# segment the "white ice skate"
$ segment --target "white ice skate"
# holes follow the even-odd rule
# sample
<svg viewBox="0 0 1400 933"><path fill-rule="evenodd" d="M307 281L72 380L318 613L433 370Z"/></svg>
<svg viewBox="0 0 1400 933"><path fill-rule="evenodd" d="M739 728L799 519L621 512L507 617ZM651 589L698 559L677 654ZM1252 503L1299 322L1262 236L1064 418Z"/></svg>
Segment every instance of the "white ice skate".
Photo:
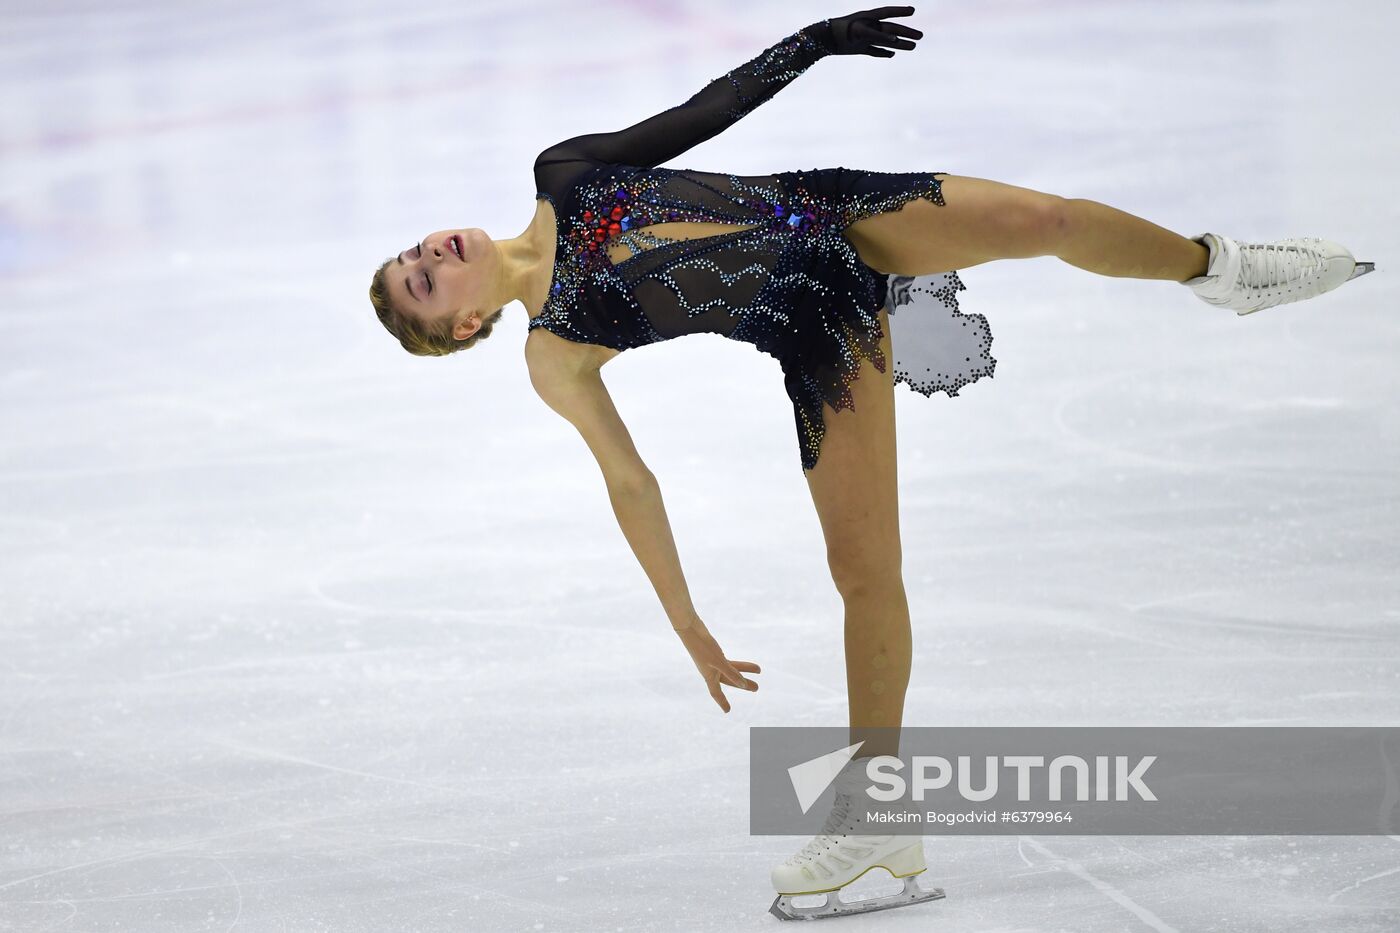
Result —
<svg viewBox="0 0 1400 933"><path fill-rule="evenodd" d="M921 835L859 834L855 831L864 828L864 806L870 802L864 791L868 783L864 773L865 759L853 759L833 782L836 793L832 811L819 833L802 850L772 870L772 882L778 895L769 911L782 920L820 919L904 906L945 897L941 888L925 889L916 882L916 876L926 869ZM903 891L894 894L844 901L839 891L876 867L885 869L892 877L903 879ZM826 899L820 905L808 907L794 905L793 898L824 893Z"/></svg>
<svg viewBox="0 0 1400 933"><path fill-rule="evenodd" d="M1207 246L1209 253L1207 274L1181 282L1208 304L1229 308L1242 315L1273 306L1315 297L1374 269L1374 262L1356 262L1350 251L1334 241L1317 238L1293 238L1262 244L1242 244L1227 236L1213 233L1205 233L1192 239Z"/></svg>

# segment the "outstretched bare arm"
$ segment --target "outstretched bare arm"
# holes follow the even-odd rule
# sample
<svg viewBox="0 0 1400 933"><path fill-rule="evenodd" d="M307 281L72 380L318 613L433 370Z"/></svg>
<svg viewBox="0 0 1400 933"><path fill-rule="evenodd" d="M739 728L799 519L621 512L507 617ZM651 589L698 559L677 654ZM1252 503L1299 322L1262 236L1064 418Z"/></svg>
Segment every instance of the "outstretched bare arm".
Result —
<svg viewBox="0 0 1400 933"><path fill-rule="evenodd" d="M757 663L728 659L696 612L682 570L659 484L639 455L596 369L578 373L541 363L531 366L531 381L540 397L578 430L599 463L618 524L658 596L674 630L681 639L717 704L727 713L730 707L720 688L721 683L753 691L758 686L739 672L760 673Z"/></svg>

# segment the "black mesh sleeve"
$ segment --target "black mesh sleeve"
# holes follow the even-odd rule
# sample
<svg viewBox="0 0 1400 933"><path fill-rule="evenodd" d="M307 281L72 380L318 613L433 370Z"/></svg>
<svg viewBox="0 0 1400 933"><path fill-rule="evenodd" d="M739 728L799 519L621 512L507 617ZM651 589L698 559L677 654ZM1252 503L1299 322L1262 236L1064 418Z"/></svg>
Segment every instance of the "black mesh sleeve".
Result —
<svg viewBox="0 0 1400 933"><path fill-rule="evenodd" d="M818 60L835 52L830 21L822 20L783 39L747 63L714 80L683 103L616 132L588 134L565 140L540 153L535 165L582 159L652 168L683 153L705 140L712 138L769 99Z"/></svg>

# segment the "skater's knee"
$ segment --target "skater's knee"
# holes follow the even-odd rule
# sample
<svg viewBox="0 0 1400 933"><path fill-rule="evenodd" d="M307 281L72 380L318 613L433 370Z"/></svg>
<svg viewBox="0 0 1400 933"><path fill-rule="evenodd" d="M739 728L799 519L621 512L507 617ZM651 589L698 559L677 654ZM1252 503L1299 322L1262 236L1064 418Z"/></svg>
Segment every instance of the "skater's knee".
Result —
<svg viewBox="0 0 1400 933"><path fill-rule="evenodd" d="M828 552L828 562L833 582L839 594L846 600L897 595L903 592L901 561L898 547L891 549L853 548Z"/></svg>
<svg viewBox="0 0 1400 933"><path fill-rule="evenodd" d="M1027 191L1012 200L1001 219L1010 258L1025 258L1055 254L1069 233L1075 209L1074 200L1040 192Z"/></svg>

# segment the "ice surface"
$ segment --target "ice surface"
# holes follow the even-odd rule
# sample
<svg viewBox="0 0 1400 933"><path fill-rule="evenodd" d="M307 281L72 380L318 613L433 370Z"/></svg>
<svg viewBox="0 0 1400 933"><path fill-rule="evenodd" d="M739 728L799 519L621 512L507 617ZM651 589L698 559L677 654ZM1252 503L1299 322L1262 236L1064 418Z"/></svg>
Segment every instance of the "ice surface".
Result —
<svg viewBox="0 0 1400 933"><path fill-rule="evenodd" d="M430 361L405 355L374 320L365 293L374 265L436 229L481 226L497 238L518 235L533 212L532 156L575 133L616 129L673 104L799 26L846 10L773 3L130 3L5 3L0 87L0 928L21 931L724 931L772 928L768 868L804 840L747 835L747 725L844 723L841 619L777 367L749 347L703 336L628 353L604 374L641 452L659 478L696 605L730 655L763 663L759 694L737 694L727 718L709 700L614 522L596 465L575 432L532 394L520 354L527 322L518 303L475 351ZM909 724L1393 724L1400 699L1400 455L1396 46L1400 16L1391 2L992 2L922 5L909 21L927 34L916 53L824 60L757 113L674 164L744 173L832 166L972 175L1115 205L1188 236L1212 230L1251 240L1311 234L1341 240L1379 270L1317 300L1237 319L1170 283L1096 277L1048 257L966 269L963 308L990 316L998 373L951 399L898 393L902 530L916 651ZM947 901L838 922L842 931L1381 931L1400 927L1400 839L1380 837L961 837L929 840L929 877Z"/></svg>

